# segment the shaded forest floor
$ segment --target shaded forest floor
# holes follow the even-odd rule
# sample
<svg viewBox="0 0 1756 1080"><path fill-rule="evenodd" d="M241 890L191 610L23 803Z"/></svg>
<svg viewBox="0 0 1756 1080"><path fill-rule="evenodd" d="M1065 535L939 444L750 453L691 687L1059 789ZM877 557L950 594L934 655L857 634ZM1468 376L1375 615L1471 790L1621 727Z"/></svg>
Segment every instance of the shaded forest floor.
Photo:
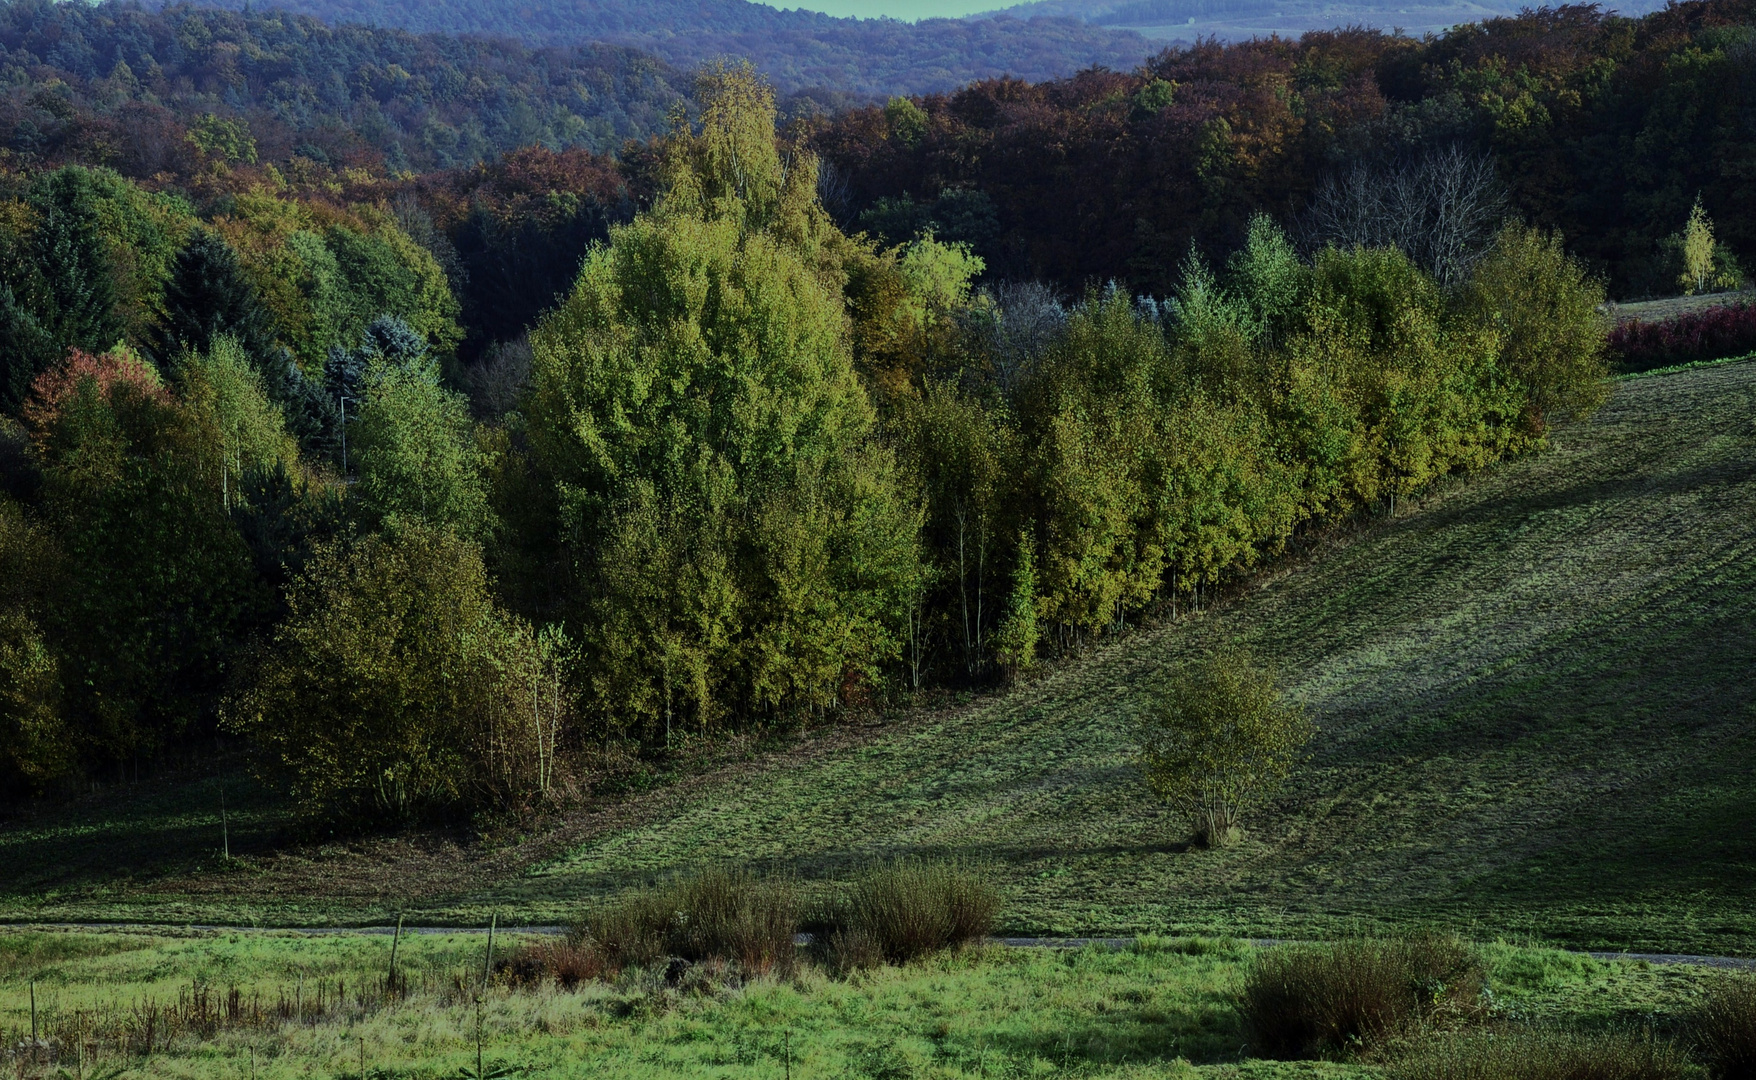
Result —
<svg viewBox="0 0 1756 1080"><path fill-rule="evenodd" d="M152 784L0 827L0 917L11 921L108 919L299 924L392 919L561 922L584 900L711 859L759 862L811 882L838 879L868 860L904 854L951 855L986 864L1008 892L1001 928L1012 933L1101 934L1166 931L1288 937L1411 922L1448 924L1475 938L1510 936L1582 947L1749 955L1756 952L1756 431L1756 362L1621 381L1609 405L1590 422L1560 431L1551 450L1442 489L1273 572L1214 610L1135 633L1023 685L958 706L811 736L579 812L536 834L484 844L433 834L275 848L278 808L229 780L234 861L218 861L218 779ZM1277 801L1250 819L1245 842L1221 852L1187 851L1179 824L1148 798L1129 764L1131 719L1178 659L1220 640L1242 640L1275 665L1321 728L1308 763Z"/></svg>

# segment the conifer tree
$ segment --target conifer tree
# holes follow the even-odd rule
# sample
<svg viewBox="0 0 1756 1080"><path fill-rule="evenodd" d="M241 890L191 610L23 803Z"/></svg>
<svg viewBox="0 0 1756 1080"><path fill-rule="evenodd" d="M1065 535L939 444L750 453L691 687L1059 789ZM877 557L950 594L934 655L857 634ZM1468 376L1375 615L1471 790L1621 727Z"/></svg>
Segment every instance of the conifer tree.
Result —
<svg viewBox="0 0 1756 1080"><path fill-rule="evenodd" d="M235 251L222 237L205 229L196 229L177 256L165 292L163 321L154 336L153 351L160 366L166 365L180 352L206 352L220 335L231 337L258 370L267 376L279 354L274 345L269 318Z"/></svg>
<svg viewBox="0 0 1756 1080"><path fill-rule="evenodd" d="M59 346L92 350L106 348L117 342L122 328L114 312L116 299L109 260L94 203L93 183L89 171L71 166L48 175L36 184L28 201L39 216L34 243L45 290L45 309L51 313L48 321Z"/></svg>
<svg viewBox="0 0 1756 1080"><path fill-rule="evenodd" d="M84 168L68 167L40 178L33 184L26 203L37 218L22 251L9 261L7 280L0 281L0 408L14 412L21 406L35 377L59 361L69 347L98 352L116 343L123 329L116 315L110 264L97 218L91 176Z"/></svg>
<svg viewBox="0 0 1756 1080"><path fill-rule="evenodd" d="M52 334L26 303L21 300L9 283L0 280L0 411L15 413L25 400L37 375L53 363L56 350Z"/></svg>

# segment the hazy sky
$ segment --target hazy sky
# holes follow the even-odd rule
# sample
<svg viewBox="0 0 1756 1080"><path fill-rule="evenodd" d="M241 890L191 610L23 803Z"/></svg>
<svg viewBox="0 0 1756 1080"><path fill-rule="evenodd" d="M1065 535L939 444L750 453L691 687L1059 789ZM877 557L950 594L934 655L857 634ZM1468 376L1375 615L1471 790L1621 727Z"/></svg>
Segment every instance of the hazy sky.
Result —
<svg viewBox="0 0 1756 1080"><path fill-rule="evenodd" d="M1013 5L1020 0L763 0L771 6L785 9L800 8L845 17L849 16L866 18L882 16L911 20L933 17L956 17Z"/></svg>

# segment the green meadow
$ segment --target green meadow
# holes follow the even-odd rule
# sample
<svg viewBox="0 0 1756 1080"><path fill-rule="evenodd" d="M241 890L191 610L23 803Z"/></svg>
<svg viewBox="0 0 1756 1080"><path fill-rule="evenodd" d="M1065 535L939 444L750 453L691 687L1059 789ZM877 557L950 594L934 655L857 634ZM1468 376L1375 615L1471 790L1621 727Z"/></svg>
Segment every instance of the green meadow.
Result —
<svg viewBox="0 0 1756 1080"><path fill-rule="evenodd" d="M390 1002L381 998L392 938L261 933L160 933L11 932L0 936L0 1026L14 1043L29 1032L31 979L35 981L39 1038L65 1049L58 1066L69 1075L284 1080L314 1075L373 1080L475 1076L479 1046L483 1075L554 1077L846 1077L882 1079L1059 1075L1102 1077L1372 1077L1371 1064L1247 1061L1234 1000L1255 948L1230 939L1144 938L1130 948L1029 949L992 946L837 978L807 963L796 976L744 983L709 966L668 984L658 972L635 972L574 991L479 985L487 942L484 934L404 935L397 960L408 994ZM1548 949L1491 944L1482 948L1499 1013L1526 1022L1563 1018L1588 1030L1669 1015L1685 1007L1708 974L1699 968L1592 959ZM502 934L496 946L503 955L521 943ZM194 996L204 989L214 1003L202 1014ZM239 1014L228 1018L224 1004L235 990Z"/></svg>

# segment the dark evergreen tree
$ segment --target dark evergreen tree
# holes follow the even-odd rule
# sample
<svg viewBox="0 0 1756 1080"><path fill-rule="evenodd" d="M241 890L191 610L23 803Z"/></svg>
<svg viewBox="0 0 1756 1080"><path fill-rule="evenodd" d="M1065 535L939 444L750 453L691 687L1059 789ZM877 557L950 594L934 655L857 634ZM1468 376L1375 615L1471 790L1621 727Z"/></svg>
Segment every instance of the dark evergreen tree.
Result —
<svg viewBox="0 0 1756 1080"><path fill-rule="evenodd" d="M53 337L26 303L20 301L10 283L0 280L0 410L8 414L16 414L37 374L53 362L56 353Z"/></svg>
<svg viewBox="0 0 1756 1080"><path fill-rule="evenodd" d="M92 180L88 169L70 166L44 176L34 184L28 201L39 217L32 243L43 287L38 318L46 324L59 348L78 348L98 353L116 344L124 330L114 310L116 299L108 251L96 210Z"/></svg>
<svg viewBox="0 0 1756 1080"><path fill-rule="evenodd" d="M205 351L219 334L233 337L265 378L273 393L279 351L274 344L270 319L245 271L237 254L223 238L204 229L197 229L177 256L165 294L165 316L153 339L152 350L161 368L183 350Z"/></svg>
<svg viewBox="0 0 1756 1080"><path fill-rule="evenodd" d="M282 407L288 431L306 452L318 457L335 457L338 435L338 402L327 391L323 381L307 377L287 349L280 348L264 374L264 384L269 397Z"/></svg>
<svg viewBox="0 0 1756 1080"><path fill-rule="evenodd" d="M594 198L555 199L524 215L502 215L479 203L455 229L456 252L466 274L459 295L478 351L492 342L514 339L534 325L543 313L563 300L577 278L583 256L594 243L608 241L611 225L625 222L633 215L631 206L606 205Z"/></svg>
<svg viewBox="0 0 1756 1080"><path fill-rule="evenodd" d="M438 377L438 367L431 356L428 341L402 319L386 314L376 318L365 331L357 362L361 368L374 361L386 363L406 373L422 375L436 381Z"/></svg>
<svg viewBox="0 0 1756 1080"><path fill-rule="evenodd" d="M96 213L90 174L84 168L70 167L42 176L32 186L27 202L37 218L28 242L9 259L0 286L0 409L14 414L25 398L34 379L70 348L101 351L115 344L123 332L115 311L115 295L109 258Z"/></svg>

